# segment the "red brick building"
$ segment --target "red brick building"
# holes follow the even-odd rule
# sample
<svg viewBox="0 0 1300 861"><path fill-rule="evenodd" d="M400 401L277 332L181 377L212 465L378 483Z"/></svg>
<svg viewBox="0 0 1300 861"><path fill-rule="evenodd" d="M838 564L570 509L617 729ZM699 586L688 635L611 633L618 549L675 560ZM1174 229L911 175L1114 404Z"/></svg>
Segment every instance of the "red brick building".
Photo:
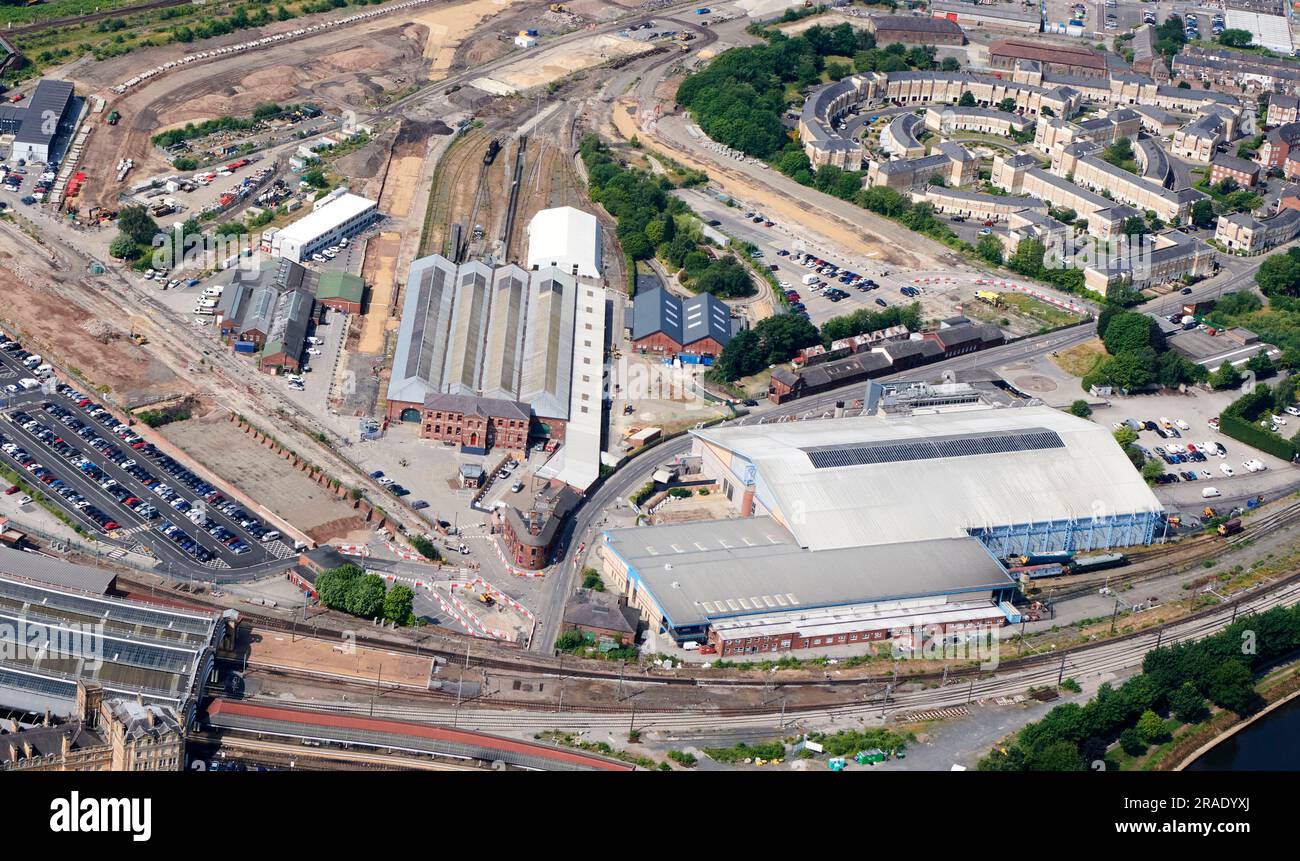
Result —
<svg viewBox="0 0 1300 861"><path fill-rule="evenodd" d="M1223 154L1218 154L1211 160L1210 169L1210 185L1216 185L1226 179L1231 178L1241 187L1252 187L1257 182L1260 169L1259 165L1251 161Z"/></svg>
<svg viewBox="0 0 1300 861"><path fill-rule="evenodd" d="M420 434L421 438L454 443L471 453L485 453L496 446L519 451L526 449L530 423L530 407L520 402L461 395L431 394L425 398Z"/></svg>
<svg viewBox="0 0 1300 861"><path fill-rule="evenodd" d="M540 493L529 510L523 511L507 506L497 510L495 525L506 543L509 563L526 570L538 570L550 564L566 517L577 505L581 498L580 494L567 485L550 485Z"/></svg>
<svg viewBox="0 0 1300 861"><path fill-rule="evenodd" d="M634 349L671 355L680 354L719 356L732 335L732 325L729 308L720 300L706 293L682 300L662 288L655 288L636 295L633 308L632 345Z"/></svg>

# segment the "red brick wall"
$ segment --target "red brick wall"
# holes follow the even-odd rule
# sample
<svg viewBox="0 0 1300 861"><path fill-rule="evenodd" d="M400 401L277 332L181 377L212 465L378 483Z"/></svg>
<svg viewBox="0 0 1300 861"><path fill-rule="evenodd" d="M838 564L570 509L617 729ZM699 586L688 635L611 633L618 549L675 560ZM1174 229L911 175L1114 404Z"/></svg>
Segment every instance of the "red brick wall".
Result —
<svg viewBox="0 0 1300 861"><path fill-rule="evenodd" d="M329 299L320 300L320 304L324 305L333 309L351 314L358 313L362 310L360 303L338 298L331 298Z"/></svg>
<svg viewBox="0 0 1300 861"><path fill-rule="evenodd" d="M529 422L525 419L511 419L470 415L451 411L425 410L420 432L421 438L442 441L451 441L457 444L481 448L490 447L500 447L522 451L526 446Z"/></svg>
<svg viewBox="0 0 1300 861"><path fill-rule="evenodd" d="M1247 187L1253 185L1255 179L1251 175L1225 167L1226 166L1211 164L1210 184L1216 184L1220 182L1225 178L1230 177L1235 180L1238 184Z"/></svg>
<svg viewBox="0 0 1300 861"><path fill-rule="evenodd" d="M719 356L723 350L722 345L712 338L705 338L684 347L662 332L660 332L631 342L633 349L659 353L672 354L685 353L695 355L708 355Z"/></svg>

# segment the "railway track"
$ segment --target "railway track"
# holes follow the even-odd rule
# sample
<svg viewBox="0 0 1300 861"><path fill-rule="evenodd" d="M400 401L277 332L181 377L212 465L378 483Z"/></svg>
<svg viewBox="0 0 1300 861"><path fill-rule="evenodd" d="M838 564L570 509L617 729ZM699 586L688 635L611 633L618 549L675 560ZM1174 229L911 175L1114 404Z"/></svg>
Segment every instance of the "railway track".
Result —
<svg viewBox="0 0 1300 861"><path fill-rule="evenodd" d="M310 707L321 711L352 714L366 713L379 717L440 724L451 723L491 732L532 732L554 728L624 731L634 722L638 729L664 731L695 729L703 723L714 729L761 726L782 730L814 715L835 722L887 716L910 716L921 712L958 708L977 702L1022 696L1030 686L1055 686L1063 674L1078 678L1114 673L1136 665L1147 651L1160 645L1197 640L1216 632L1240 616L1300 602L1300 574L1296 574L1264 591L1258 590L1229 603L1202 612L1160 629L1103 641L1080 650L1047 656L1048 660L1010 670L1006 661L997 676L973 675L968 678L949 678L945 685L905 691L878 688L840 703L791 707L778 694L760 707L733 710L679 709L672 710L638 709L630 720L626 713L612 714L611 707L515 711L462 707L453 711L383 703L311 702Z"/></svg>
<svg viewBox="0 0 1300 861"><path fill-rule="evenodd" d="M1168 576L1178 570L1186 569L1221 555L1225 552L1273 533L1300 520L1300 501L1252 519L1250 530L1223 539L1209 538L1188 544L1171 545L1172 549L1160 553L1151 548L1140 554L1131 554L1137 564L1121 570L1131 572L1128 576L1119 577L1115 569L1069 581L1065 588L1053 591L1053 600L1058 601L1091 593L1096 587L1107 585L1130 586Z"/></svg>
<svg viewBox="0 0 1300 861"><path fill-rule="evenodd" d="M429 230L420 254L445 253L447 243L457 220L453 218L455 190L471 178L471 169L475 167L479 170L477 183L480 187L487 167L478 159L474 158L491 137L485 129L475 129L464 133L450 145L436 166L431 185L433 191L425 220ZM437 189L446 189L445 194L440 194Z"/></svg>
<svg viewBox="0 0 1300 861"><path fill-rule="evenodd" d="M1159 627L1130 633L1045 654L1031 655L1002 660L998 668L1000 672L1035 669L1039 673L1054 678L1058 668L1083 669L1089 654L1146 638L1159 642L1165 633L1200 620L1211 619L1224 608L1244 607L1257 599L1261 589L1253 587L1225 604L1205 609ZM742 678L649 674L627 676L625 682L638 687L659 685L743 689L869 687L860 696L874 696L900 681L897 677L880 675L791 679L774 682ZM461 664L461 655L455 652L424 648L418 654L445 658L450 663L475 669L530 673L545 677L613 682L620 679L620 673L583 668L567 668L550 663L482 656ZM973 687L989 673L976 665L908 675L901 679L902 683L969 683ZM1236 546L1279 529L1293 522L1300 508L1298 503L1274 514L1258 529L1236 536ZM508 698L494 697L480 701L485 705L504 709L537 707L534 701L513 701ZM414 647L405 647L386 641L366 642L370 638L358 637L357 644L409 653L418 653ZM634 707L631 703L605 705L596 710L602 713L629 713ZM1268 590L1294 588L1300 577L1299 573L1271 586ZM276 620L264 620L257 624L276 630L290 630ZM1216 555L1224 550L1224 543L1216 542L1206 555ZM825 705L805 705L790 711L824 709ZM735 714L751 714L753 709L734 709ZM589 708L574 707L573 711L593 711ZM373 686L360 683L365 689L373 691ZM303 674L319 682L320 677Z"/></svg>

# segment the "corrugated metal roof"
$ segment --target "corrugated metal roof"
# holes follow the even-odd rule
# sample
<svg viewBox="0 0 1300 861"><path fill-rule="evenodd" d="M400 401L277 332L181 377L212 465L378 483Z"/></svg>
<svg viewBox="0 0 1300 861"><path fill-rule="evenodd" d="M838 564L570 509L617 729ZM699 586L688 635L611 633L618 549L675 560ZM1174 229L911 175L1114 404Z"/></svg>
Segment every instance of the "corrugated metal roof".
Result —
<svg viewBox="0 0 1300 861"><path fill-rule="evenodd" d="M1012 582L1001 565L977 539L965 537L891 543L813 551L801 548L797 539L774 518L760 517L612 530L605 533L606 545L628 564L675 627L698 625L712 620L793 610L1006 588Z"/></svg>
<svg viewBox="0 0 1300 861"><path fill-rule="evenodd" d="M74 91L71 83L65 81L43 80L38 83L27 105L21 126L15 136L15 143L27 143L47 146L57 134L57 125L66 112ZM45 122L48 116L56 117L54 123Z"/></svg>
<svg viewBox="0 0 1300 861"><path fill-rule="evenodd" d="M733 471L740 475L753 464L756 494L763 506L788 524L801 545L818 551L868 542L898 542L962 536L977 528L1161 511L1163 507L1103 426L1043 406L930 415L878 416L693 430L700 441L734 453ZM821 469L815 467L803 449L957 435L975 436L1042 428L1059 436L1065 449L1048 449Z"/></svg>
<svg viewBox="0 0 1300 861"><path fill-rule="evenodd" d="M574 358L575 321L578 287L576 278L561 269L548 267L534 272L531 284L527 331L525 338L525 357L519 399L530 404L535 414L542 417L568 418Z"/></svg>
<svg viewBox="0 0 1300 861"><path fill-rule="evenodd" d="M0 547L0 572L18 577L43 583L98 594L106 593L116 576L114 572L104 569L75 564L37 554Z"/></svg>

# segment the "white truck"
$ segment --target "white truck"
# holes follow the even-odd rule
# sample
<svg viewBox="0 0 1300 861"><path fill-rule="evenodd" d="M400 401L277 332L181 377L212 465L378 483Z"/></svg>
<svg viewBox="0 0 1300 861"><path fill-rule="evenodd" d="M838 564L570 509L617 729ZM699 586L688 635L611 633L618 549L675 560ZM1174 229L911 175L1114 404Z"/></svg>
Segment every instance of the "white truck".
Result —
<svg viewBox="0 0 1300 861"><path fill-rule="evenodd" d="M820 280L818 275L814 273L809 273L802 276L801 283L805 286L809 286Z"/></svg>

